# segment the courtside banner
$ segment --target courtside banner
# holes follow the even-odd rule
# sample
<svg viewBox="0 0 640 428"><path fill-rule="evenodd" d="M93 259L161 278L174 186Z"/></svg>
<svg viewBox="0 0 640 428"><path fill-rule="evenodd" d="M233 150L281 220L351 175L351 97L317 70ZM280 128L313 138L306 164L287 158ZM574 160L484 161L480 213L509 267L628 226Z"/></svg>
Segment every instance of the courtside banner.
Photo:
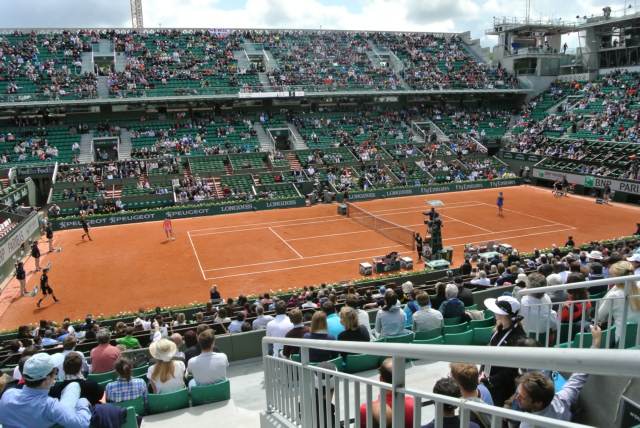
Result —
<svg viewBox="0 0 640 428"><path fill-rule="evenodd" d="M32 213L30 217L20 222L14 230L10 231L8 235L0 241L0 266L4 265L21 247L24 243L28 241L39 228L38 214Z"/></svg>
<svg viewBox="0 0 640 428"><path fill-rule="evenodd" d="M152 221L163 221L167 214L173 219L214 215L261 210L305 206L305 198L259 200L255 201L238 201L221 204L209 204L176 206L160 209L131 211L109 215L96 215L87 217L87 223L92 227ZM81 228L79 217L67 217L58 219L51 219L52 225L55 230Z"/></svg>
<svg viewBox="0 0 640 428"><path fill-rule="evenodd" d="M455 183L448 183L408 187L383 189L374 189L367 191L349 192L349 201L395 197L426 194L454 192L461 191L512 186L520 185L520 178L509 179L484 180Z"/></svg>
<svg viewBox="0 0 640 428"><path fill-rule="evenodd" d="M640 183L636 182L616 180L604 177L566 173L551 170L547 170L538 168L534 168L532 177L551 181L562 180L565 176L569 183L578 185L589 188L603 189L606 185L610 185L611 191L637 195L640 195Z"/></svg>

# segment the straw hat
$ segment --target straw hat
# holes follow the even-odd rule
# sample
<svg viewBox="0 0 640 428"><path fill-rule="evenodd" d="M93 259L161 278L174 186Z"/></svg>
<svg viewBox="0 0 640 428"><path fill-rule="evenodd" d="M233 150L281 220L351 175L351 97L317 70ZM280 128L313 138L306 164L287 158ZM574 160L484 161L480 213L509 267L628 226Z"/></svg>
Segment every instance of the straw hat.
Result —
<svg viewBox="0 0 640 428"><path fill-rule="evenodd" d="M164 338L152 343L149 347L149 351L152 357L157 360L166 362L170 362L177 352L177 347L175 343L167 339Z"/></svg>

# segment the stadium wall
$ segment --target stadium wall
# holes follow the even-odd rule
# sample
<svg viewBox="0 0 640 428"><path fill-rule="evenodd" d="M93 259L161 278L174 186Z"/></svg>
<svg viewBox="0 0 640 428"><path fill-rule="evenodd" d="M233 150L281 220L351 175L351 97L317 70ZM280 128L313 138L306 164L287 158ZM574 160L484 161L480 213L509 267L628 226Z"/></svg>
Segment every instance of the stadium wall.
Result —
<svg viewBox="0 0 640 428"><path fill-rule="evenodd" d="M393 188L389 189L380 189L365 191L349 192L349 201L354 201L383 198L387 198L416 195L453 192L491 188L495 188L520 185L521 181L517 177L512 179L482 180L469 182L453 183L448 183L410 187ZM342 201L342 195L338 194L338 201Z"/></svg>
<svg viewBox="0 0 640 428"><path fill-rule="evenodd" d="M25 217L15 214L3 213L3 215L10 218L15 222L20 223L4 237L0 241L0 280L3 285L7 278L11 277L14 271L14 264L19 260L23 260L29 253L30 249L28 242L34 239L38 239L40 235L39 220L39 214L34 211Z"/></svg>
<svg viewBox="0 0 640 428"><path fill-rule="evenodd" d="M96 227L139 222L162 221L167 214L174 218L197 217L241 212L283 208L301 207L306 205L306 198L293 198L289 199L277 199L209 204L187 205L180 207L133 211L107 215L96 215L86 218L91 227ZM520 179L514 178L512 179L499 179L491 181L486 180L470 182L441 184L365 191L349 193L349 201L355 201L373 199L460 191L515 186L520 185ZM80 228L80 220L78 216L71 217L50 219L54 230L63 230ZM344 198L342 194L336 192L338 202L342 202Z"/></svg>

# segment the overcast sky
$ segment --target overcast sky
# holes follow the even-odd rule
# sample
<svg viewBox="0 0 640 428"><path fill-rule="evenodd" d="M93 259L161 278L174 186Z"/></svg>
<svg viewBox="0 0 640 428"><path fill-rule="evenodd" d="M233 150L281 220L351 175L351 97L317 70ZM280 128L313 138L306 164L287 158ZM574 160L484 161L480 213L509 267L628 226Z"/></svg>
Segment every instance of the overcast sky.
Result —
<svg viewBox="0 0 640 428"><path fill-rule="evenodd" d="M493 17L523 17L525 13L524 0L232 0L143 0L144 23L146 27L267 28L306 28L451 32L471 31L473 36L481 38L484 46L492 45L493 40L484 36L484 31L492 26ZM129 0L0 0L0 27L127 27L131 26ZM566 21L575 20L576 15L600 14L603 6L610 5L614 10L623 9L624 0L609 2L601 0L532 0L531 17L560 18ZM640 4L639 0L627 0L627 5L631 2L635 10Z"/></svg>

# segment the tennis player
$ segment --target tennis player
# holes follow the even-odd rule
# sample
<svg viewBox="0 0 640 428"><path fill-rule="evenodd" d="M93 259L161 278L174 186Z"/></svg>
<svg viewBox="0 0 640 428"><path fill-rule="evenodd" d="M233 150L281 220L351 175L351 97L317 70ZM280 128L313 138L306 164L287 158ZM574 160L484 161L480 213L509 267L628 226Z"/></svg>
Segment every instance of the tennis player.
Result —
<svg viewBox="0 0 640 428"><path fill-rule="evenodd" d="M504 199L503 192L499 192L499 194L497 198L497 202L498 214L499 216L503 216L503 211Z"/></svg>
<svg viewBox="0 0 640 428"><path fill-rule="evenodd" d="M91 242L92 240L92 239L89 233L89 226L87 220L86 222L86 217L84 213L82 213L80 218L80 222L83 230L84 232L82 236L82 240L84 241L86 235Z"/></svg>
<svg viewBox="0 0 640 428"><path fill-rule="evenodd" d="M48 273L50 269L49 265L48 267L44 268L40 281L40 288L43 295L37 303L37 307L39 308L43 300L45 300L50 294L56 304L59 301L54 294L54 292L49 283Z"/></svg>
<svg viewBox="0 0 640 428"><path fill-rule="evenodd" d="M175 240L175 238L172 225L171 218L170 214L166 214L166 216L163 222L163 228L168 242L170 240Z"/></svg>

